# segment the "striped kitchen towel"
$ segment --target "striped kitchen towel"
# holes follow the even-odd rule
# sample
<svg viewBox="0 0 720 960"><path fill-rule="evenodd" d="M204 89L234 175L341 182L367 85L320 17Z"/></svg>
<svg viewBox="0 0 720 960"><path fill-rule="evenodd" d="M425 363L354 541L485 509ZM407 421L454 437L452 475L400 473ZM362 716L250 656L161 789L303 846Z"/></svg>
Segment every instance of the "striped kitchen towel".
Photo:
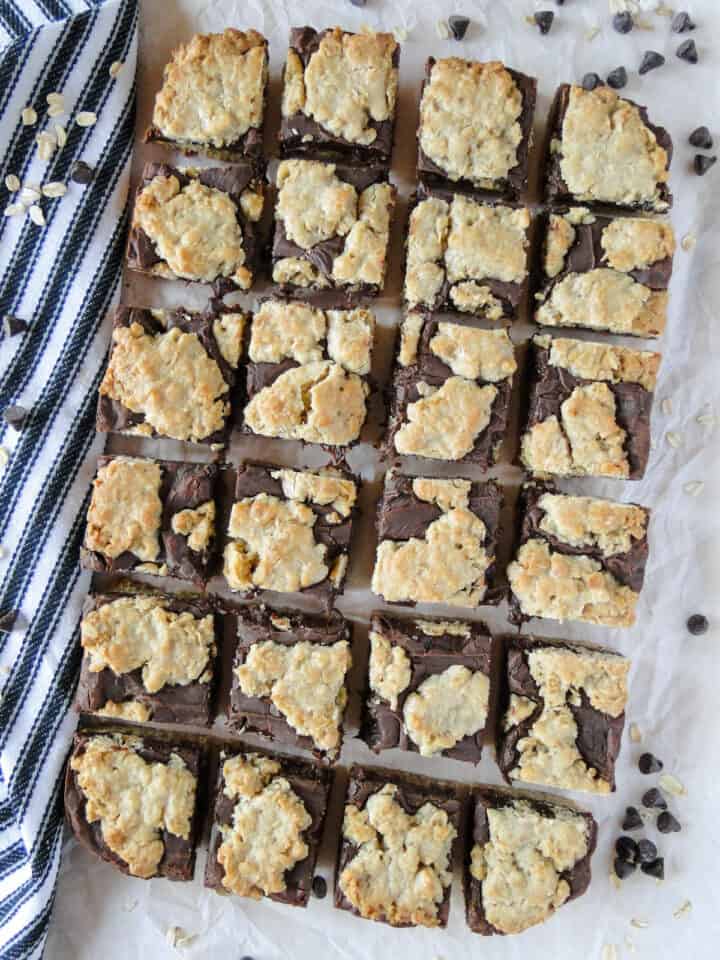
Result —
<svg viewBox="0 0 720 960"><path fill-rule="evenodd" d="M6 624L17 613L13 628L0 633L0 958L38 958L42 953L52 907L62 839L62 769L76 721L71 706L79 664L77 632L88 576L79 572L78 556L93 464L104 443L94 432L96 392L108 343L107 312L118 297L128 215L127 192L134 130L138 0L0 0L0 208L5 214L0 221L0 411L16 404L27 412L19 430L0 420L0 616ZM95 170L85 186L71 180L72 165L81 159Z"/></svg>

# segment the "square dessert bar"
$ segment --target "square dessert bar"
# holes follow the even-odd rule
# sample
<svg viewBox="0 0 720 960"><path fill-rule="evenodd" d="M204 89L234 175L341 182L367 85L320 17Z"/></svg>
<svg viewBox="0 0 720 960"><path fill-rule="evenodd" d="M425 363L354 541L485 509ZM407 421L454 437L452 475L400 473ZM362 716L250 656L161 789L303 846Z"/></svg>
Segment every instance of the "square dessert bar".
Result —
<svg viewBox="0 0 720 960"><path fill-rule="evenodd" d="M253 30L242 31L227 27L222 33L194 35L188 43L179 46L164 69L162 86L156 95L151 125L145 136L146 141L161 143L188 154L200 153L226 160L262 156L264 115L268 80L268 46L265 37Z"/></svg>
<svg viewBox="0 0 720 960"><path fill-rule="evenodd" d="M343 310L322 310L303 303L280 300L265 300L253 316L248 351L244 431L254 435L298 440L333 447L342 447L358 441L366 419L375 321L373 313L363 308Z"/></svg>
<svg viewBox="0 0 720 960"><path fill-rule="evenodd" d="M383 494L378 506L376 524L378 539L376 558L371 587L372 592L391 603L438 603L469 607L499 602L502 592L495 585L495 555L503 497L501 490L495 483L483 483L462 479L436 479L406 476L390 470L386 475Z"/></svg>
<svg viewBox="0 0 720 960"><path fill-rule="evenodd" d="M527 484L522 488L518 506L520 525L516 554L507 571L510 588L510 620L519 624L534 617L585 622L612 627L629 627L635 622L635 610L643 582L648 552L648 527L651 511L641 506L588 497L561 494L551 484Z"/></svg>
<svg viewBox="0 0 720 960"><path fill-rule="evenodd" d="M104 456L99 458L88 511L86 531L81 553L81 567L101 573L122 573L131 572L174 577L204 584L214 551L216 507L214 497L218 469L216 465L187 463L120 456Z"/></svg>
<svg viewBox="0 0 720 960"><path fill-rule="evenodd" d="M472 801L470 846L465 865L465 895L467 924L473 932L484 935L520 933L547 920L563 905L585 893L591 880L591 858L596 846L597 824L591 814L551 796L482 786L473 792Z"/></svg>
<svg viewBox="0 0 720 960"><path fill-rule="evenodd" d="M83 654L76 704L79 711L141 723L149 721L206 725L210 723L215 659L217 649L215 616L205 599L154 594L90 594L85 603L80 628L80 638Z"/></svg>
<svg viewBox="0 0 720 960"><path fill-rule="evenodd" d="M354 161L381 160L388 164L392 150L398 83L400 48L392 34L371 32L353 34L337 27L318 31L308 26L291 29L287 59L283 74L282 117L279 138L283 154L341 154Z"/></svg>
<svg viewBox="0 0 720 960"><path fill-rule="evenodd" d="M545 196L550 202L599 204L618 208L664 212L671 206L672 200L668 185L670 164L672 157L672 141L668 131L650 122L645 107L623 98L608 86L600 85L590 92L577 85L562 84L558 89L549 118L548 143L545 171Z"/></svg>
<svg viewBox="0 0 720 960"><path fill-rule="evenodd" d="M615 790L614 769L620 748L628 693L626 684L631 661L612 651L574 642L514 635L506 638L507 660L501 702L502 719L498 728L497 761L506 779L543 784L556 788L606 794Z"/></svg>
<svg viewBox="0 0 720 960"><path fill-rule="evenodd" d="M449 912L453 857L461 824L462 804L456 785L388 770L351 767L346 797L335 879L335 906L363 918L401 927L446 927Z"/></svg>
<svg viewBox="0 0 720 960"><path fill-rule="evenodd" d="M470 189L500 192L511 197L522 195L527 189L529 151L532 143L533 123L538 81L496 61L483 63L454 57L438 60L430 56L427 62L420 103L417 170L419 178L426 183L453 183Z"/></svg>
<svg viewBox="0 0 720 960"><path fill-rule="evenodd" d="M349 623L335 610L326 617L258 606L247 606L237 612L237 645L234 657L228 723L233 728L260 734L281 745L297 746L334 759L339 753L342 743L343 721L348 698L348 675L351 665L351 632Z"/></svg>
<svg viewBox="0 0 720 960"><path fill-rule="evenodd" d="M308 298L323 292L337 295L350 304L363 298L377 296L382 290L386 274L391 220L395 204L396 190L388 181L387 167L380 165L349 166L303 159L290 159L279 162L276 180L277 190L272 258L272 279L285 294Z"/></svg>
<svg viewBox="0 0 720 960"><path fill-rule="evenodd" d="M668 290L676 241L671 225L667 221L636 218L612 218L595 215L587 208L581 207L548 214L544 219L544 236L540 291L535 296L535 320L538 324L555 327L577 327L643 337L657 337L663 332L667 320Z"/></svg>
<svg viewBox="0 0 720 960"><path fill-rule="evenodd" d="M494 641L483 623L459 620L417 619L402 619L374 613L370 625L369 685L361 737L376 752L395 747L418 752L425 757L440 755L477 764L481 758L483 739L488 719Z"/></svg>
<svg viewBox="0 0 720 960"><path fill-rule="evenodd" d="M127 264L130 269L152 276L210 284L219 296L236 290L247 291L252 286L259 253L255 225L261 218L264 201L264 183L253 163L247 161L224 168L177 168L161 163L146 163L136 196L128 238Z"/></svg>
<svg viewBox="0 0 720 960"><path fill-rule="evenodd" d="M238 469L235 496L228 527L228 541L224 553L224 575L231 590L252 596L262 590L308 593L318 597L330 606L335 595L342 592L348 563L352 523L357 510L358 482L350 473L334 469L300 470L245 461Z"/></svg>
<svg viewBox="0 0 720 960"><path fill-rule="evenodd" d="M512 319L528 283L528 232L532 216L527 209L483 202L466 195L438 189L429 190L421 187L411 207L407 228L404 297L407 307L471 315L491 320Z"/></svg>
<svg viewBox="0 0 720 960"><path fill-rule="evenodd" d="M331 779L329 771L299 758L273 755L254 751L221 753L215 797L214 816L205 875L205 885L220 892L258 899L265 897L288 905L306 907L310 898L314 871L326 812Z"/></svg>
<svg viewBox="0 0 720 960"><path fill-rule="evenodd" d="M66 768L64 799L67 820L77 840L93 854L128 875L141 878L164 877L172 880L189 881L193 878L198 827L197 793L202 761L201 748L187 743L179 743L158 734L152 737L141 737L108 731L86 732L75 734L72 752Z"/></svg>
<svg viewBox="0 0 720 960"><path fill-rule="evenodd" d="M495 462L506 432L513 376L517 368L513 344L505 329L488 330L465 324L440 321L419 311L409 311L402 323L395 358L394 374L389 399L390 414L386 446L390 456L401 454L441 460L477 463L486 469Z"/></svg>
<svg viewBox="0 0 720 960"><path fill-rule="evenodd" d="M114 314L111 350L107 368L99 389L97 427L98 431L167 438L221 446L226 442L232 396L241 355L247 315L240 310L214 304L204 313L193 313L183 309L157 310L118 306Z"/></svg>
<svg viewBox="0 0 720 960"><path fill-rule="evenodd" d="M594 476L637 480L644 475L650 451L650 417L661 354L606 344L540 335L533 337L528 412L525 430L521 439L520 460L526 469L535 475Z"/></svg>

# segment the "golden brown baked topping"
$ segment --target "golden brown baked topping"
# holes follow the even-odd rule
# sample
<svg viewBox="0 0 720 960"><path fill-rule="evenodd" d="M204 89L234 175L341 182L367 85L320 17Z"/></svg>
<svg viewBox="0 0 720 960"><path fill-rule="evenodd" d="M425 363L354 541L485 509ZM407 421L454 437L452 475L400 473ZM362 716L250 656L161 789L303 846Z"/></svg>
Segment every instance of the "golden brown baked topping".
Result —
<svg viewBox="0 0 720 960"><path fill-rule="evenodd" d="M241 357L245 326L247 318L245 314L238 312L225 312L213 320L213 334L223 359L233 368L237 368Z"/></svg>
<svg viewBox="0 0 720 960"><path fill-rule="evenodd" d="M394 188L388 183L371 184L360 195L358 204L357 221L352 227L346 239L343 253L333 261L332 276L339 285L368 284L382 286L386 270L391 215L394 208L395 198Z"/></svg>
<svg viewBox="0 0 720 960"><path fill-rule="evenodd" d="M357 487L355 483L334 472L329 468L313 473L285 468L272 472L271 476L281 482L284 496L288 499L303 502L311 502L321 506L332 505L333 509L343 517L348 517L356 503L357 495Z"/></svg>
<svg viewBox="0 0 720 960"><path fill-rule="evenodd" d="M605 558L630 551L634 540L642 540L646 533L648 518L647 511L638 506L594 498L545 493L537 502L544 514L540 524L540 530L573 547L597 547Z"/></svg>
<svg viewBox="0 0 720 960"><path fill-rule="evenodd" d="M471 482L463 479L434 479L422 477L413 478L412 485L413 494L419 499L437 505L444 513L453 509L467 508L471 489Z"/></svg>
<svg viewBox="0 0 720 960"><path fill-rule="evenodd" d="M545 242L544 261L544 271L547 276L552 278L556 276L564 269L566 256L575 241L575 229L567 218L553 213L549 218L547 234Z"/></svg>
<svg viewBox="0 0 720 960"><path fill-rule="evenodd" d="M173 532L187 537L187 544L190 549L200 552L208 548L215 534L215 523L216 509L214 501L208 501L193 509L185 509L174 514L171 521L171 528Z"/></svg>
<svg viewBox="0 0 720 960"><path fill-rule="evenodd" d="M370 373L375 321L374 313L361 307L350 310L328 310L326 315L328 323L327 336L327 352L331 359L340 364L346 369L360 375L366 375Z"/></svg>
<svg viewBox="0 0 720 960"><path fill-rule="evenodd" d="M432 620L416 619L414 622L415 626L423 633L428 636L438 636L449 635L470 637L471 633L470 627L468 623L464 621L454 620Z"/></svg>
<svg viewBox="0 0 720 960"><path fill-rule="evenodd" d="M540 336L533 341L541 347L550 348L549 363L553 366L564 368L578 378L616 383L620 382L637 383L650 392L654 390L661 358L659 353L638 350L607 344L563 338L552 338Z"/></svg>
<svg viewBox="0 0 720 960"><path fill-rule="evenodd" d="M281 284L288 284L303 288L312 286L322 288L330 285L330 280L326 277L308 260L297 258L290 257L277 260L274 264L272 278L274 282Z"/></svg>
<svg viewBox="0 0 720 960"><path fill-rule="evenodd" d="M455 664L439 674L430 676L421 683L417 690L409 694L403 708L404 723L409 735L423 756L430 756L453 747L466 736L471 736L483 728L487 718L490 685L489 678L480 671L470 671L466 666Z"/></svg>
<svg viewBox="0 0 720 960"><path fill-rule="evenodd" d="M293 49L289 47L283 75L283 88L281 106L282 117L288 117L303 110L305 102L304 67L301 59Z"/></svg>
<svg viewBox="0 0 720 960"><path fill-rule="evenodd" d="M619 218L614 220L603 229L601 243L609 266L617 270L626 272L644 268L673 255L675 248L674 233L670 224L666 222L634 218Z"/></svg>
<svg viewBox="0 0 720 960"><path fill-rule="evenodd" d="M283 160L278 167L276 183L278 190L276 215L283 224L287 238L305 250L324 240L334 237L347 235L355 222L357 209L357 193L352 185L341 180L335 174L335 164L298 159Z"/></svg>
<svg viewBox="0 0 720 960"><path fill-rule="evenodd" d="M101 709L94 711L97 716L103 716L115 719L125 720L131 722L144 723L151 719L151 711L149 707L143 703L132 699L120 702L116 702L112 700L108 700Z"/></svg>
<svg viewBox="0 0 720 960"><path fill-rule="evenodd" d="M484 330L455 323L439 322L438 328L429 345L430 351L447 364L455 375L467 378L495 382L511 377L517 368L513 345L506 331L502 329L494 330Z"/></svg>
<svg viewBox="0 0 720 960"><path fill-rule="evenodd" d="M424 314L412 310L406 315L401 324L400 331L400 344L398 352L398 365L405 367L416 363L420 337L425 320Z"/></svg>
<svg viewBox="0 0 720 960"><path fill-rule="evenodd" d="M404 297L410 307L420 305L433 306L445 278L443 262L450 222L450 205L441 199L430 197L417 204L411 212L408 225L407 254Z"/></svg>
<svg viewBox="0 0 720 960"><path fill-rule="evenodd" d="M463 281L452 286L450 290L450 301L462 312L482 312L488 319L495 320L501 319L504 313L504 309L501 300L494 296L489 286L479 284L474 281Z"/></svg>
<svg viewBox="0 0 720 960"><path fill-rule="evenodd" d="M127 551L142 561L154 561L160 553L159 532L162 513L160 490L162 475L161 467L157 462L127 457L116 457L100 468L94 481L91 502L88 512L85 539L86 548L100 553L109 558L115 558Z"/></svg>
<svg viewBox="0 0 720 960"><path fill-rule="evenodd" d="M411 676L411 663L407 653L401 646L392 644L386 637L375 631L370 631L369 685L371 689L375 694L388 702L393 710L397 709L399 695L409 686Z"/></svg>

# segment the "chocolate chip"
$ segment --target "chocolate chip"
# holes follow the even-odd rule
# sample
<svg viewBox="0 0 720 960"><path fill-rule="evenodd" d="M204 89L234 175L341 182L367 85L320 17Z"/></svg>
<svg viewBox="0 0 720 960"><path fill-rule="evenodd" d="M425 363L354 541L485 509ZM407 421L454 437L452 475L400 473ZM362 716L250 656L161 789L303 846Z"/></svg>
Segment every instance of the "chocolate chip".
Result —
<svg viewBox="0 0 720 960"><path fill-rule="evenodd" d="M649 753L643 753L639 759L638 766L642 774L648 774L658 772L663 768L662 762L653 755Z"/></svg>
<svg viewBox="0 0 720 960"><path fill-rule="evenodd" d="M704 615L694 614L689 617L687 621L687 628L690 634L697 636L706 633L709 627L709 621Z"/></svg>
<svg viewBox="0 0 720 960"><path fill-rule="evenodd" d="M598 74L593 72L589 72L584 75L582 79L582 86L585 90L590 91L603 84L602 80Z"/></svg>
<svg viewBox="0 0 720 960"><path fill-rule="evenodd" d="M667 808L667 802L661 792L656 788L651 788L642 796L642 804L647 808L655 808L663 810Z"/></svg>
<svg viewBox="0 0 720 960"><path fill-rule="evenodd" d="M708 150L712 148L713 144L713 138L707 126L700 126L693 131L689 137L689 143L699 149Z"/></svg>
<svg viewBox="0 0 720 960"><path fill-rule="evenodd" d="M658 68L665 63L665 59L660 53L650 50L645 52L642 58L640 66L638 71L640 75L643 75L650 71Z"/></svg>
<svg viewBox="0 0 720 960"><path fill-rule="evenodd" d="M626 68L620 66L609 73L606 79L607 84L614 89L620 89L626 86L628 80Z"/></svg>
<svg viewBox="0 0 720 960"><path fill-rule="evenodd" d="M680 44L676 51L677 57L689 63L694 64L698 62L698 54L694 39L689 39Z"/></svg>
<svg viewBox="0 0 720 960"><path fill-rule="evenodd" d="M632 16L629 12L622 12L614 15L612 23L613 23L613 27L618 33L625 34L629 33L633 28L634 24Z"/></svg>
<svg viewBox="0 0 720 960"><path fill-rule="evenodd" d="M327 882L322 876L317 875L313 878L312 885L312 891L315 897L322 899L327 895Z"/></svg>
<svg viewBox="0 0 720 960"><path fill-rule="evenodd" d="M717 156L704 156L696 153L693 163L694 169L697 175L702 176L717 162Z"/></svg>
<svg viewBox="0 0 720 960"><path fill-rule="evenodd" d="M651 862L641 864L641 869L643 873L661 880L664 879L664 859L660 857Z"/></svg>
<svg viewBox="0 0 720 960"><path fill-rule="evenodd" d="M616 853L620 859L634 863L638 858L638 845L633 838L626 836L621 836L616 840L615 849Z"/></svg>
<svg viewBox="0 0 720 960"><path fill-rule="evenodd" d="M11 610L0 614L0 633L10 633L14 626L18 616L17 611Z"/></svg>
<svg viewBox="0 0 720 960"><path fill-rule="evenodd" d="M637 846L638 859L642 863L649 863L657 858L657 847L651 840L644 838L638 841Z"/></svg>
<svg viewBox="0 0 720 960"><path fill-rule="evenodd" d="M636 870L636 864L619 858L614 859L614 872L619 879L624 879L631 875Z"/></svg>
<svg viewBox="0 0 720 960"><path fill-rule="evenodd" d="M668 811L663 811L658 815L656 823L658 831L662 833L679 832L682 830L681 825L674 815Z"/></svg>
<svg viewBox="0 0 720 960"><path fill-rule="evenodd" d="M630 806L626 808L626 813L621 825L623 830L635 830L643 827L644 823L636 807Z"/></svg>
<svg viewBox="0 0 720 960"><path fill-rule="evenodd" d="M19 405L11 405L3 409L2 416L6 423L13 427L17 431L21 430L25 420L27 418L28 412L25 408Z"/></svg>
<svg viewBox="0 0 720 960"><path fill-rule="evenodd" d="M464 38L470 22L468 17L460 15L451 15L448 19L448 24L454 39L460 41Z"/></svg>
<svg viewBox="0 0 720 960"><path fill-rule="evenodd" d="M681 33L694 30L696 26L687 12L681 11L674 16L671 25L672 32Z"/></svg>
<svg viewBox="0 0 720 960"><path fill-rule="evenodd" d="M27 329L27 323L20 318L9 314L3 315L3 332L6 337L10 338L26 331Z"/></svg>
<svg viewBox="0 0 720 960"><path fill-rule="evenodd" d="M95 171L93 167L83 161L77 161L72 165L70 176L74 182L83 185L87 185L93 180Z"/></svg>
<svg viewBox="0 0 720 960"><path fill-rule="evenodd" d="M542 35L548 34L552 26L554 18L554 12L550 11L539 11L534 14L534 19Z"/></svg>

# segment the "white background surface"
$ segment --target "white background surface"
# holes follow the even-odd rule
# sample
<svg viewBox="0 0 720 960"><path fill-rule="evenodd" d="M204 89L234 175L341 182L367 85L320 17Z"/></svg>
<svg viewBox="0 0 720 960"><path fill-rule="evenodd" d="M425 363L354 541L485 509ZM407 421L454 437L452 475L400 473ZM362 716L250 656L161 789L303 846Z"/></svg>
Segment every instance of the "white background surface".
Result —
<svg viewBox="0 0 720 960"><path fill-rule="evenodd" d="M449 925L446 931L395 930L333 910L331 894L303 910L219 896L202 888L203 849L193 885L124 878L68 840L46 956L52 960L119 960L128 956L240 958L248 953L258 960L392 957L404 952L421 960L487 958L600 958L606 945L616 945L618 957L717 959L720 949L720 898L718 894L720 767L718 700L720 493L718 442L720 423L697 423L697 416L720 412L720 163L703 180L692 174L688 133L701 123L710 126L720 150L720 3L700 0L685 4L699 25L694 34L701 62L693 67L675 58L674 50L686 36L671 35L668 18L649 13L643 18L652 28L621 37L611 29L607 0L569 0L560 8L551 0L478 0L456 4L410 0L369 0L365 9L356 9L346 0L246 0L144 0L140 51L138 136L146 127L162 67L172 47L197 32L251 26L265 33L271 42L271 133L277 129L280 73L290 25L403 28L408 35L402 46L400 106L393 174L402 196L394 238L388 295L380 302L379 373L385 375L399 310L401 226L413 177L417 99L424 60L428 55L496 59L539 78L538 133L556 86L593 70L603 75L622 63L629 69L630 83L623 93L649 107L651 119L670 129L676 147L671 186L676 199L672 219L679 240L690 232L698 238L693 251L677 250L668 330L661 344L663 359L653 420L653 450L647 476L641 483L569 483L563 488L641 502L653 508L650 558L636 628L624 631L533 623L534 632L605 642L633 658L628 718L643 730L642 745L631 744L626 731L617 770L618 792L607 798L572 797L595 813L601 827L592 885L584 897L562 908L549 923L517 937L480 938L467 931L457 869ZM648 829L665 857L666 879L662 885L639 873L617 890L610 881L611 850L625 805L635 803L656 778L640 776L635 761L643 748L654 751L687 788L687 795L670 800L684 832L664 837ZM342 765L358 760L471 782L500 782L490 747L479 767L392 751L376 760L363 744L351 738L343 749ZM357 621L377 606L367 589L371 566L370 511L366 512L347 591L337 606ZM172 303L202 308L208 291L161 281L131 281L124 300L155 306ZM438 39L436 21L454 12L468 14L473 20L464 43ZM379 476L377 456L366 445L353 453L352 464L369 481ZM665 67L639 78L636 68L645 49L659 50L668 58ZM537 9L555 9L554 29L544 37L524 19ZM705 637L689 637L684 622L693 611L706 613L712 625ZM293 444L253 447L251 451L294 460ZM497 631L508 630L503 607L478 612ZM334 840L327 836L318 868L330 881ZM165 935L175 925L196 938L173 949ZM163 155L161 149L140 146L135 163ZM684 483L704 480L704 490L694 498L683 491ZM154 452L175 455L182 448L158 441ZM687 899L692 910L676 920L672 913ZM668 430L680 435L681 445L674 449L665 439ZM495 474L510 481L519 473L502 466ZM512 335L521 341L529 328L517 324ZM672 412L661 412L662 400L670 400ZM632 926L632 918L648 922L647 928ZM592 41L586 38L593 26L601 31ZM246 447L232 446L232 460Z"/></svg>

